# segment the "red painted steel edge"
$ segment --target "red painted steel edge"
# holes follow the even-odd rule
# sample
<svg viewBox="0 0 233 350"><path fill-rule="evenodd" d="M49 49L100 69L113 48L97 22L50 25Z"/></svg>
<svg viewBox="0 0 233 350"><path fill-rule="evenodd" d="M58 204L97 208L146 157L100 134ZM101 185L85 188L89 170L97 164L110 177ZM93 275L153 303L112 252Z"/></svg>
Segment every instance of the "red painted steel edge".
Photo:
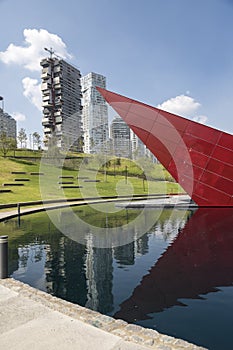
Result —
<svg viewBox="0 0 233 350"><path fill-rule="evenodd" d="M201 124L131 99L101 88L97 87L97 89L105 99L123 119L146 146L158 159L174 178L184 189L199 206L233 206L233 136L224 132Z"/></svg>
<svg viewBox="0 0 233 350"><path fill-rule="evenodd" d="M216 291L219 286L223 287L232 286L233 272L233 256L232 252L233 240L232 229L233 223L232 208L201 208L196 211L186 223L170 246L165 251L155 264L141 280L132 293L130 297L120 304L120 308L113 317L122 319L128 322L134 322L134 320L144 320L149 318L152 313L159 312L174 306L179 305L183 306L181 300L200 298L200 295L206 295L211 292Z"/></svg>

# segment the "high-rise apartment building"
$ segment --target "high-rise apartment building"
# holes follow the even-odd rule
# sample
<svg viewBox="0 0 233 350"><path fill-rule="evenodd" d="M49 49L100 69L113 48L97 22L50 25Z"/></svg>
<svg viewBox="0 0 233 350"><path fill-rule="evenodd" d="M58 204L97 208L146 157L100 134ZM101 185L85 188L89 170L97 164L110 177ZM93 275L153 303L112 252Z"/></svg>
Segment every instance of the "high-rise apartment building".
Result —
<svg viewBox="0 0 233 350"><path fill-rule="evenodd" d="M146 147L143 143L138 137L131 129L130 131L131 146L132 154L132 158L135 159L142 157L144 157L146 154Z"/></svg>
<svg viewBox="0 0 233 350"><path fill-rule="evenodd" d="M52 134L56 137L56 142L58 147L66 149L71 148L74 150L82 150L82 127L81 114L82 110L81 101L81 85L80 81L81 75L79 70L63 60L52 57L52 50L51 53L51 57L41 60L42 72L41 78L42 80L41 88L42 92L42 97L43 117L42 124L44 128L44 138L45 146Z"/></svg>
<svg viewBox="0 0 233 350"><path fill-rule="evenodd" d="M92 72L81 78L82 93L83 99L82 122L83 122L84 152L87 153L97 153L105 151L107 140L109 139L108 118L108 110L106 102L97 90L96 86L103 88L106 88L106 78L102 75Z"/></svg>
<svg viewBox="0 0 233 350"><path fill-rule="evenodd" d="M16 139L16 120L7 113L4 112L2 108L0 108L0 134L5 134L7 138L8 137L13 138L15 141Z"/></svg>
<svg viewBox="0 0 233 350"><path fill-rule="evenodd" d="M131 158L132 152L131 146L130 129L128 125L124 122L122 118L117 116L112 121L110 128L110 135L112 140L113 146L114 155L120 157Z"/></svg>

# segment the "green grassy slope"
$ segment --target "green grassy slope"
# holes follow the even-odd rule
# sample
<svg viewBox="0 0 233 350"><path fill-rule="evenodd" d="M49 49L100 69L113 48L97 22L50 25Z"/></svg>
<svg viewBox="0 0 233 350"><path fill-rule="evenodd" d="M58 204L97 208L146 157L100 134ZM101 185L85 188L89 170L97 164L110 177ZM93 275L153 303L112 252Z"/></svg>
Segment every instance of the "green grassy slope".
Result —
<svg viewBox="0 0 233 350"><path fill-rule="evenodd" d="M83 197L121 195L136 194L181 192L182 191L179 185L173 182L168 174L161 165L152 165L146 173L152 181L145 181L142 176L143 168L130 160L122 159L119 166L115 164L115 160L110 162L107 167L98 165L93 162L89 162L84 166L82 166L82 175L84 175L90 180L99 180L99 182L88 182L84 179L78 179L80 161L72 160L67 160L64 168L59 170L48 165L43 167L44 174L42 183L47 187L42 186L43 192L46 191L46 199L61 198L76 198ZM4 204L11 203L25 202L35 200L41 200L41 195L40 180L38 175L31 175L30 173L40 171L40 158L31 160L8 158L0 157L0 189L12 189L9 193L0 193L0 203ZM58 181L73 181L76 186L82 186L82 188L69 188L62 190ZM30 180L23 182L25 186L3 186L4 183L20 183L14 179L27 178ZM58 174L65 176L73 176L73 179L59 179ZM17 171L26 172L26 174L12 174L13 171ZM126 166L127 168L127 178L126 175Z"/></svg>

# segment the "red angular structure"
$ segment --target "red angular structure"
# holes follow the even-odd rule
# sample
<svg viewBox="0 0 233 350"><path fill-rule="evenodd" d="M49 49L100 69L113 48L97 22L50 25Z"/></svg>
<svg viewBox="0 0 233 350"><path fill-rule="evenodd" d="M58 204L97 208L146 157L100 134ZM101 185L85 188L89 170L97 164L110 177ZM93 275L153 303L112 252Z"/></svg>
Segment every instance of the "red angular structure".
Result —
<svg viewBox="0 0 233 350"><path fill-rule="evenodd" d="M123 119L146 146L157 158L175 179L190 196L198 206L233 206L233 136L229 134L159 109L106 90L101 88L97 88L104 98Z"/></svg>
<svg viewBox="0 0 233 350"><path fill-rule="evenodd" d="M180 299L202 299L201 295L219 291L219 287L227 287L232 286L233 274L232 263L233 265L233 237L232 233L233 217L231 208L199 208L186 223L184 227L179 233L174 241L167 249L154 265L150 269L133 291L131 296L120 305L120 309L113 317L123 319L130 323L136 320L144 320L150 318L151 314L159 312L176 305L184 306Z"/></svg>

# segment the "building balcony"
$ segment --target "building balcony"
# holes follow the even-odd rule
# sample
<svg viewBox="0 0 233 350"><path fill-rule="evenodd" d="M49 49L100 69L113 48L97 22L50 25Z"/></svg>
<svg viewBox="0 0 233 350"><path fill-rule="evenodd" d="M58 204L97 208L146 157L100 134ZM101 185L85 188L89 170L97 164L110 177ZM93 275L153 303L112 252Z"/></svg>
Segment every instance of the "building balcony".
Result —
<svg viewBox="0 0 233 350"><path fill-rule="evenodd" d="M49 101L50 97L50 95L44 95L46 96L42 96L42 102L45 102Z"/></svg>
<svg viewBox="0 0 233 350"><path fill-rule="evenodd" d="M51 128L47 127L44 128L44 133L47 134L51 133Z"/></svg>
<svg viewBox="0 0 233 350"><path fill-rule="evenodd" d="M62 117L60 116L58 117L56 117L55 120L56 124L58 124L62 123Z"/></svg>
<svg viewBox="0 0 233 350"><path fill-rule="evenodd" d="M48 108L52 105L48 103L50 102L49 101L43 101L42 103L42 107L44 107Z"/></svg>
<svg viewBox="0 0 233 350"><path fill-rule="evenodd" d="M49 118L43 118L42 121L42 125L45 126L45 127L50 125L51 124Z"/></svg>

